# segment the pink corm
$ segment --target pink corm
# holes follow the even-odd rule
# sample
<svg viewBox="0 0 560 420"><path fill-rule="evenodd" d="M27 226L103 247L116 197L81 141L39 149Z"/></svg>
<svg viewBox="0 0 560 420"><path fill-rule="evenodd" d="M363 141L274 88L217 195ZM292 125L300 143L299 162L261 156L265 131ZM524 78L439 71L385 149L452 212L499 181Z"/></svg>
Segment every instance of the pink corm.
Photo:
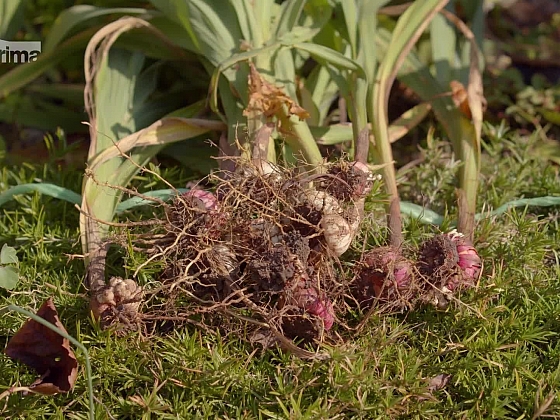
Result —
<svg viewBox="0 0 560 420"><path fill-rule="evenodd" d="M462 234L454 230L447 234L450 239L454 242L457 248L457 253L459 257L458 264L464 275L466 280L473 283L477 281L480 275L482 268L482 260L473 246Z"/></svg>
<svg viewBox="0 0 560 420"><path fill-rule="evenodd" d="M399 251L387 246L372 249L365 257L364 261L367 267L369 267L368 276L373 285L374 291L377 297L381 297L386 289L391 288L391 283L387 282L387 279L392 279L398 290L403 291L409 287L412 277L411 273L412 269L410 263L402 257ZM390 275L392 270L392 276Z"/></svg>
<svg viewBox="0 0 560 420"><path fill-rule="evenodd" d="M306 311L311 314L317 316L323 320L325 330L330 330L334 323L334 309L332 304L330 300L326 297L320 298L319 297L313 301L305 307Z"/></svg>
<svg viewBox="0 0 560 420"><path fill-rule="evenodd" d="M315 287L306 287L304 286L295 291L294 298L298 305L304 309L307 313L318 317L323 320L324 327L327 331L334 325L334 308L330 300L324 295L319 293ZM300 283L304 285L304 282Z"/></svg>
<svg viewBox="0 0 560 420"><path fill-rule="evenodd" d="M192 200L193 204L197 205L202 208L211 211L216 210L218 206L218 202L216 196L211 192L195 187L184 193L182 195L183 198Z"/></svg>

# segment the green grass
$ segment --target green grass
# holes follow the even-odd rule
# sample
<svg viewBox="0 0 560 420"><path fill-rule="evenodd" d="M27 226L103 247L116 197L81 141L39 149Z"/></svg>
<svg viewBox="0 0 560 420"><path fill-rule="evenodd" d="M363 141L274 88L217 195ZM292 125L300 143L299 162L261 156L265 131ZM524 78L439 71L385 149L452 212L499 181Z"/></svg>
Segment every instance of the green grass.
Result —
<svg viewBox="0 0 560 420"><path fill-rule="evenodd" d="M478 289L463 293L461 301L443 312L427 306L409 314L373 316L362 334L341 346L329 349L333 359L325 362L303 361L274 349L261 354L234 336L222 337L188 327L148 340L135 334L120 339L98 328L89 318L82 282L84 273L82 261L68 256L80 253L77 210L68 204L38 195L22 197L0 209L0 241L16 247L21 263L21 282L13 292L0 291L0 307L12 303L35 311L48 296L53 297L67 331L89 349L93 369L97 419L264 418L316 419L321 418L530 419L537 415L560 417L559 391L560 387L560 246L559 211L558 207L519 209L477 223L477 246L485 262L485 272ZM524 138L511 134L497 136L488 133L478 208L495 208L514 198L560 194L559 169L531 156L536 137ZM425 152L425 161L401 176L403 197L421 204L424 199L431 209L455 218L454 187L447 145L436 141ZM83 355L75 351L82 367L73 393L50 397L13 395L0 403L0 417L18 419L87 419L88 402ZM27 166L1 170L0 191L14 184L40 180L54 183L79 192L82 179L75 173L65 173L54 169ZM14 385L28 385L36 379L34 373L0 354L0 392ZM4 346L25 319L16 313L4 313L0 319L0 346ZM410 219L405 223L407 241L414 244L438 230ZM443 390L428 392L429 379L443 373L453 375ZM183 184L185 176L176 170L166 176ZM115 274L123 265L110 267ZM133 266L135 261L125 261L125 267Z"/></svg>

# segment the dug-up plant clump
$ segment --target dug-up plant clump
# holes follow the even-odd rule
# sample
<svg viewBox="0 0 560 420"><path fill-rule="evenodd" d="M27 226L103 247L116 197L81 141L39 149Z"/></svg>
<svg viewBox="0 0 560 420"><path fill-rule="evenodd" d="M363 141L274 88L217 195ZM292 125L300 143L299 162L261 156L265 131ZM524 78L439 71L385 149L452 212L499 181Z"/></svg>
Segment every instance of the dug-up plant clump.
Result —
<svg viewBox="0 0 560 420"><path fill-rule="evenodd" d="M406 253L389 246L365 250L356 263L342 264L339 257L347 251L359 232L364 215L364 201L372 189L374 178L365 164L341 160L324 166L320 172L309 173L270 164L257 164L239 159L236 171L211 174L205 182L212 190L196 185L169 203L161 202L163 216L151 221L123 224L127 229L110 240L127 249L130 243L134 251L144 253L147 259L136 272L153 263L162 268L157 284L140 288L134 281L115 278L92 299L92 312L106 326L116 324L133 326L156 327L159 331L185 323L228 334L268 347L276 342L303 357L316 357L316 353L304 350L293 343L335 343L347 332L357 331L349 321L356 313L371 314L372 310L387 311L413 309L419 304L430 302L440 307L458 290L472 286L480 271L480 260L473 247L457 233L439 235L424 243L419 250ZM362 325L367 317L362 317L358 325Z"/></svg>
<svg viewBox="0 0 560 420"><path fill-rule="evenodd" d="M350 309L347 303L352 277L344 274L339 258L350 246L360 226L365 198L371 190L374 178L365 164L342 161L325 165L321 173L307 173L270 164L260 165L239 160L236 171L210 175L205 184L213 185L212 192L197 185L168 203L163 203L162 217L151 222L131 223L125 232L110 239L126 248L132 242L134 250L146 253L147 262L163 266L158 286L141 290L130 280L115 279L93 300L92 311L106 325L126 320L128 324L162 325L189 322L208 328L218 328L228 333L242 334L243 338L263 344L277 342L291 346L294 339L309 343L333 339L332 328L335 323L344 326L345 313Z"/></svg>

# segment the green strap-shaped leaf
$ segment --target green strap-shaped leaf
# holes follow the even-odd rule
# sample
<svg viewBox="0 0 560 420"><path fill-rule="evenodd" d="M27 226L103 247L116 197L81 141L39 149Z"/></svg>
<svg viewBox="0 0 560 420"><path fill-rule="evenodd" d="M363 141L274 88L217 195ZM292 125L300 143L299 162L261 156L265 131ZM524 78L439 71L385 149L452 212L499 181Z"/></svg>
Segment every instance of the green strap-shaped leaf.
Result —
<svg viewBox="0 0 560 420"><path fill-rule="evenodd" d="M0 3L0 39L9 40L20 28L24 22L24 16L23 11L25 4L25 0L2 0Z"/></svg>
<svg viewBox="0 0 560 420"><path fill-rule="evenodd" d="M281 8L275 29L274 31L277 37L278 38L283 35L291 32L294 27L296 26L299 19L303 10L306 0L290 0L284 2L281 6Z"/></svg>
<svg viewBox="0 0 560 420"><path fill-rule="evenodd" d="M421 223L437 225L441 225L444 221L444 217L431 210L410 202L402 201L401 204L401 215L411 217L419 220Z"/></svg>
<svg viewBox="0 0 560 420"><path fill-rule="evenodd" d="M474 216L476 220L481 220L489 217L498 216L505 213L512 208L521 207L537 207L560 206L560 196L545 196L533 198L513 200L499 207L492 212L482 213L478 213ZM428 209L416 204L408 202L401 202L401 213L406 216L412 217L418 219L420 222L428 224L440 225L444 222L444 217ZM457 222L455 221L450 224L452 226L456 226Z"/></svg>
<svg viewBox="0 0 560 420"><path fill-rule="evenodd" d="M357 72L360 76L365 78L365 70L357 63L355 61L332 49L321 45L310 43L300 43L293 45L293 48L305 51L309 53L320 63L324 65L331 65L337 68L350 71Z"/></svg>
<svg viewBox="0 0 560 420"><path fill-rule="evenodd" d="M28 194L33 192L37 192L55 198L64 200L74 204L81 204L81 196L73 191L67 189L53 184L42 183L40 184L23 184L12 187L6 191L0 193L0 206L1 206L13 199L17 195Z"/></svg>
<svg viewBox="0 0 560 420"><path fill-rule="evenodd" d="M242 0L238 1L233 1L232 4L235 10L240 28L243 34L243 39L250 44L252 48L260 48L264 42L262 26L268 25L269 21L259 21L255 15L256 2L248 0ZM270 8L270 0L262 0L261 3L268 3Z"/></svg>
<svg viewBox="0 0 560 420"><path fill-rule="evenodd" d="M108 15L140 15L148 13L148 10L143 8L121 8L117 7L111 8L103 8L90 5L75 5L63 11L56 19L47 36L43 45L43 53L54 51L57 46L71 33L79 26L88 21L97 17Z"/></svg>
<svg viewBox="0 0 560 420"><path fill-rule="evenodd" d="M57 65L63 60L85 48L89 40L98 28L91 28L75 35L66 41L59 45L55 51L40 54L37 60L33 61L17 66L7 73L0 77L0 99L4 97L29 83Z"/></svg>
<svg viewBox="0 0 560 420"><path fill-rule="evenodd" d="M169 200L177 196L177 193L181 194L187 192L189 189L182 188L176 190L170 189L166 189L146 192L142 194L145 195L143 196L156 198L160 200L165 201ZM117 207L117 213L121 213L134 208L145 205L153 204L154 202L148 199L143 198L139 197L134 197L127 200L121 202Z"/></svg>

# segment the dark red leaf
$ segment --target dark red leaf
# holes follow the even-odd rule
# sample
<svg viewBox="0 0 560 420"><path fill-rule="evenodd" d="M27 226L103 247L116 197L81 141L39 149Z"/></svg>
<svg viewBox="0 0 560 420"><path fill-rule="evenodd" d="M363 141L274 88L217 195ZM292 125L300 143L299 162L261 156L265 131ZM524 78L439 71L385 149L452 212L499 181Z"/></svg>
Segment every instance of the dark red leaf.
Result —
<svg viewBox="0 0 560 420"><path fill-rule="evenodd" d="M37 371L42 376L28 388L40 394L50 395L62 392L69 392L73 387L77 377L77 370L78 364L70 345L69 341L45 326L29 318L10 340L5 350L6 354L11 358L23 363ZM59 319L57 311L51 297L38 310L37 315L55 325L62 331L67 332Z"/></svg>

